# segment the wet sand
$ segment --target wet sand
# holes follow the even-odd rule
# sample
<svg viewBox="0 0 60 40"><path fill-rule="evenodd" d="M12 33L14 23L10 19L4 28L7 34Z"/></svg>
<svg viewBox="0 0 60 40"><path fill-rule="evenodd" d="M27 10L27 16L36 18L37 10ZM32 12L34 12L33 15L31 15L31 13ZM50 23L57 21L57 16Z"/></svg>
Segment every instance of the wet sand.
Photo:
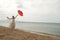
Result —
<svg viewBox="0 0 60 40"><path fill-rule="evenodd" d="M60 39L53 36L47 36L47 34L45 35L41 35L36 33L28 32L23 30L15 29L11 29L7 27L1 26L0 27L0 40L60 40Z"/></svg>

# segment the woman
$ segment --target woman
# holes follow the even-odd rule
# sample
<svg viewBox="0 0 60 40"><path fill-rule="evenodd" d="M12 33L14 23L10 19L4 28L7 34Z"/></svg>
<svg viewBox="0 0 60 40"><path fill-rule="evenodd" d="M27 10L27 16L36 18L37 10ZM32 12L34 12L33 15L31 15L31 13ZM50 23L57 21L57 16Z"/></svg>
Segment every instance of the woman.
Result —
<svg viewBox="0 0 60 40"><path fill-rule="evenodd" d="M17 14L15 18L13 15L12 18L7 17L7 19L8 19L10 23L9 24L9 28L14 29L15 29L15 20L17 16L18 16Z"/></svg>

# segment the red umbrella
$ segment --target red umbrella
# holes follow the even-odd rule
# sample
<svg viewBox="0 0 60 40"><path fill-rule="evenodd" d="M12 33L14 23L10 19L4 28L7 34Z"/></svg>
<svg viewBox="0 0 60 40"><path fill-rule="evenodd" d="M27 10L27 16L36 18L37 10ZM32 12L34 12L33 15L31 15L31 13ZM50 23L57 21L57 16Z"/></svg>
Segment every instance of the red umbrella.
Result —
<svg viewBox="0 0 60 40"><path fill-rule="evenodd" d="M18 10L18 14L21 16L23 16L23 12L20 10Z"/></svg>

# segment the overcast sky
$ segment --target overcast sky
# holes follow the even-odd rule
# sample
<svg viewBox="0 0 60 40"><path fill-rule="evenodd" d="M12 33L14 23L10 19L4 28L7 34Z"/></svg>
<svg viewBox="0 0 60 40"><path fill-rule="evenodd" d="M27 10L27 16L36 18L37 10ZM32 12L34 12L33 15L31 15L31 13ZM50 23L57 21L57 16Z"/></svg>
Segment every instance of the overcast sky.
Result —
<svg viewBox="0 0 60 40"><path fill-rule="evenodd" d="M8 17L6 16L11 17L13 14L14 16L17 15L17 10L19 9L23 11L24 15L23 17L19 16L18 16L16 20L19 21L23 21L36 22L57 22L58 23L59 22L60 24L60 0L0 0L0 20L4 20L2 19L7 20L6 17Z"/></svg>

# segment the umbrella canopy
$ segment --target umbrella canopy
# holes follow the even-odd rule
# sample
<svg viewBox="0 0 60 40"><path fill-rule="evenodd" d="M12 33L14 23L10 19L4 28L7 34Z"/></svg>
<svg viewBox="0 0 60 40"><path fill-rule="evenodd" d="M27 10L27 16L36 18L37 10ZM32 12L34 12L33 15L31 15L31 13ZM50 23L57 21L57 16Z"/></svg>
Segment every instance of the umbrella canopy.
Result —
<svg viewBox="0 0 60 40"><path fill-rule="evenodd" d="M20 10L18 10L18 14L21 16L23 16L23 12Z"/></svg>

